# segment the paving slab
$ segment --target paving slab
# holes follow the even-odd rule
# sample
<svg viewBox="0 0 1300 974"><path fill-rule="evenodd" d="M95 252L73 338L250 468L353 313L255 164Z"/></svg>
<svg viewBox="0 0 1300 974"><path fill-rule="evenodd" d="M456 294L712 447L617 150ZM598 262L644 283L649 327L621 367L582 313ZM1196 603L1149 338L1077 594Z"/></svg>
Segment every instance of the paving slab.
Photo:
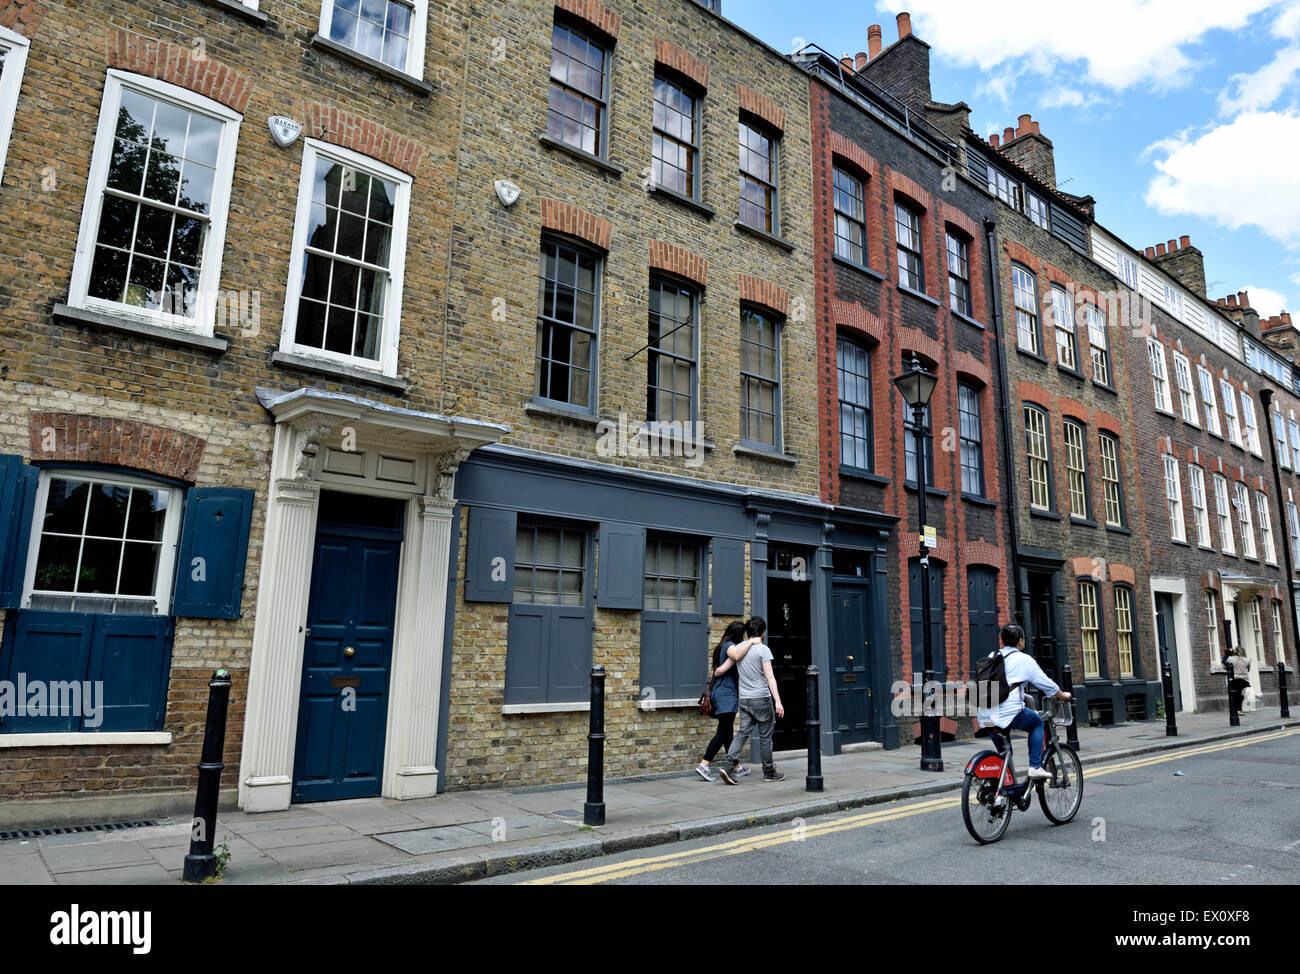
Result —
<svg viewBox="0 0 1300 974"><path fill-rule="evenodd" d="M54 885L57 881L46 865L44 859L37 850L28 853L6 856L0 859L0 885Z"/></svg>
<svg viewBox="0 0 1300 974"><path fill-rule="evenodd" d="M292 871L332 865L347 865L361 863L382 863L398 861L402 858L384 845L369 838L354 838L344 841L326 842L310 845L297 845L264 850L268 856Z"/></svg>
<svg viewBox="0 0 1300 974"><path fill-rule="evenodd" d="M124 885L172 885L177 881L175 877L156 862L143 865L134 865L88 870L58 874L58 881L63 884L119 886Z"/></svg>
<svg viewBox="0 0 1300 974"><path fill-rule="evenodd" d="M56 875L88 869L124 866L136 866L157 865L149 850L138 842L124 843L94 843L46 848L40 850L48 866Z"/></svg>

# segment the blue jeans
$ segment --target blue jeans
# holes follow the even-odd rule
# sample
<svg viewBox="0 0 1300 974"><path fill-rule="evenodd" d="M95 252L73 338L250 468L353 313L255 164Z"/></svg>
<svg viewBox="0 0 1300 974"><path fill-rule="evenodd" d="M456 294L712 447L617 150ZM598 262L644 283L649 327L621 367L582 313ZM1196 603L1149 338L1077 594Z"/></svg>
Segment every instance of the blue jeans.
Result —
<svg viewBox="0 0 1300 974"><path fill-rule="evenodd" d="M1020 711L1009 724L1007 729L1023 730L1029 732L1029 767L1034 768L1041 767L1041 762L1045 733L1042 719L1033 709L1025 708ZM1001 736L995 732L991 736L995 746L1000 751L1004 746Z"/></svg>

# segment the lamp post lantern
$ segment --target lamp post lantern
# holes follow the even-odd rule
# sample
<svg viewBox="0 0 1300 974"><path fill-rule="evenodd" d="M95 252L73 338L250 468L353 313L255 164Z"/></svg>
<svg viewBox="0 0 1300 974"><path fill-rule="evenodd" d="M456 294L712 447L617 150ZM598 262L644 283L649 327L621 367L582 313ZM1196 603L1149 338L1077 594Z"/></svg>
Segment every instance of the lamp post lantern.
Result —
<svg viewBox="0 0 1300 974"><path fill-rule="evenodd" d="M912 412L912 423L915 440L921 580L923 671L923 688L933 688L934 672L932 653L929 548L926 542L927 462L927 440L930 434L924 427L925 412L937 382L937 377L923 370L917 358L913 353L910 370L895 378L894 382ZM920 770L941 772L943 768L940 733L940 717L936 710L932 692L926 699L920 720L922 752Z"/></svg>

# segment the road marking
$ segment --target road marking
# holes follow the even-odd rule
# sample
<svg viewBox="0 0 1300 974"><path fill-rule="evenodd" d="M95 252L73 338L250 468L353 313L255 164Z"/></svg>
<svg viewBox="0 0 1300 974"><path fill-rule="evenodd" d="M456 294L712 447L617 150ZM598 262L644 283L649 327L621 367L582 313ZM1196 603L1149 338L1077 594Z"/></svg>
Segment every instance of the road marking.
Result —
<svg viewBox="0 0 1300 974"><path fill-rule="evenodd" d="M787 828L704 847L598 866L524 881L519 885L589 885L745 853L848 830L899 820L921 814L960 807L961 797L952 796L901 806L893 804L887 807L834 819L805 827L802 838L795 838L793 829ZM1187 748L1085 770L1086 780L1125 770L1134 770L1195 756L1276 740L1300 734L1300 728L1273 733L1254 735L1244 739Z"/></svg>

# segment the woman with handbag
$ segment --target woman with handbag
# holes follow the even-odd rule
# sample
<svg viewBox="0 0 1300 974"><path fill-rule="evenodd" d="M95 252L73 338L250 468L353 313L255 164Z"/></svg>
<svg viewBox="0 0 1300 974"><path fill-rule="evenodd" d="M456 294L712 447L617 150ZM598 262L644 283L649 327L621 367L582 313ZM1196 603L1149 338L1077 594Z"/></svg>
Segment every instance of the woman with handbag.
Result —
<svg viewBox="0 0 1300 974"><path fill-rule="evenodd" d="M739 706L737 675L734 662L726 653L730 647L745 640L744 622L734 621L728 625L711 658L711 672L709 685L701 699L701 710L717 719L717 729L696 769L701 778L709 782L716 780L709 767L719 750L729 749L733 739L733 728ZM747 774L750 770L739 764L733 775Z"/></svg>

